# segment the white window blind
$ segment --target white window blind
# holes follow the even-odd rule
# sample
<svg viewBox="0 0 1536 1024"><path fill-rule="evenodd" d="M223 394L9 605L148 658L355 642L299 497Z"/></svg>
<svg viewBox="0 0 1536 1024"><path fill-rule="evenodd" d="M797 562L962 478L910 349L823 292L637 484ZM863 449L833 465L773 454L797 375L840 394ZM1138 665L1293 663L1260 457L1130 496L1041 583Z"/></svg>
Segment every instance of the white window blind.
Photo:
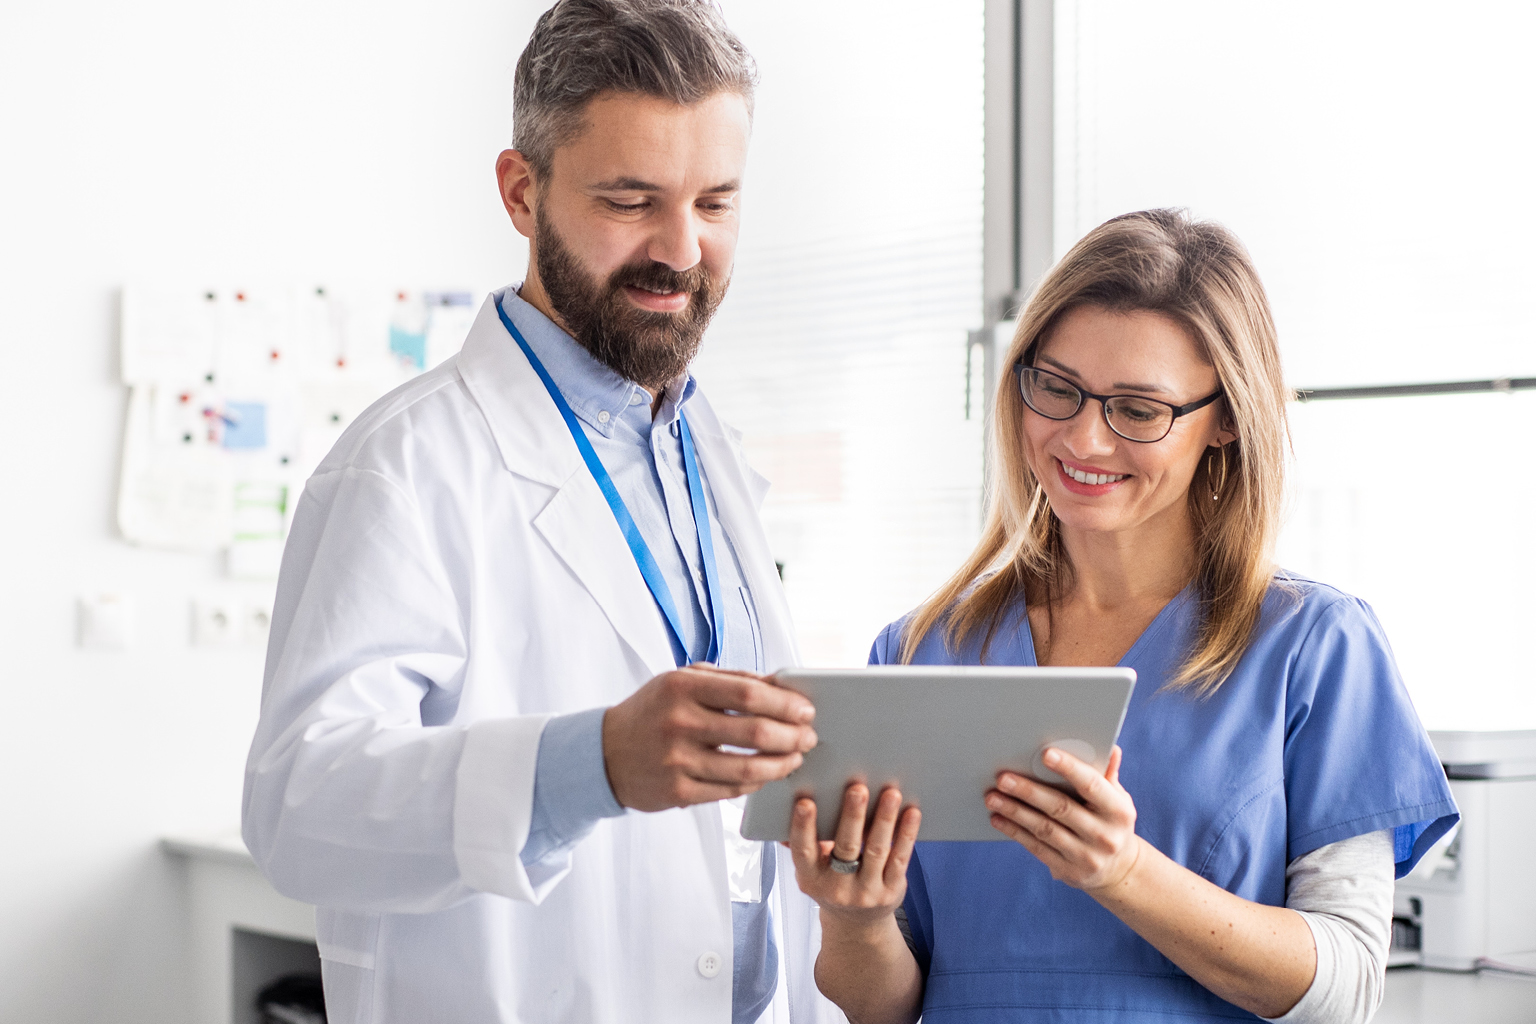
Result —
<svg viewBox="0 0 1536 1024"><path fill-rule="evenodd" d="M982 5L979 1L937 5L904 0L877 6L845 0L789 0L775 3L727 2L726 16L758 61L762 74L744 202L744 225L732 287L706 341L695 372L723 416L743 430L750 459L773 483L763 514L797 622L808 664L862 664L879 628L914 607L958 566L977 536L982 466L980 409L967 418L966 338L980 320L982 153Z"/></svg>
<svg viewBox="0 0 1536 1024"><path fill-rule="evenodd" d="M1274 306L1289 383L1302 388L1536 376L1536 345L1527 303L1536 269L1536 207L1529 199L1536 109L1536 66L1527 53L1536 18L1530 5L1383 3L1057 0L1056 243L1058 254L1102 219L1135 209L1180 205L1229 225L1252 251ZM1280 552L1282 563L1370 600L1383 621L1422 716L1432 728L1536 727L1536 669L1522 642L1536 618L1536 538L1530 452L1536 395L1518 393L1319 402L1292 407L1295 455L1290 510Z"/></svg>

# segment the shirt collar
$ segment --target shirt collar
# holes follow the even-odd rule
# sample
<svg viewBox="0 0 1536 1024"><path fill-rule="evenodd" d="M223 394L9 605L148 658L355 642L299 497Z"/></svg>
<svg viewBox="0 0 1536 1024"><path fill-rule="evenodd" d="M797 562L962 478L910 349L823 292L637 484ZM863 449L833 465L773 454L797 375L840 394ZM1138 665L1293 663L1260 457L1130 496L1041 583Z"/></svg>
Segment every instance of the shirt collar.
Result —
<svg viewBox="0 0 1536 1024"><path fill-rule="evenodd" d="M523 334L526 341L577 416L590 427L609 438L624 412L633 404L644 404L648 410L653 396L643 387L622 377L593 356L573 338L531 304L520 298L520 283L501 294L502 309ZM663 402L654 423L670 426L696 390L696 382L689 372L665 387ZM638 393L641 402L632 401Z"/></svg>

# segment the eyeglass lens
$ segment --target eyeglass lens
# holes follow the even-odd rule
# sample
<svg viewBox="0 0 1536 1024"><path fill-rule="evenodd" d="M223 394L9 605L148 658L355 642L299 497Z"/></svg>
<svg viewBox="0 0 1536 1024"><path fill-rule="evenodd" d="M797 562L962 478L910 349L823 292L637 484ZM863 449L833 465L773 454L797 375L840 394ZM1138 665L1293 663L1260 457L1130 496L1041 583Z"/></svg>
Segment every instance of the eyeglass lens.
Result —
<svg viewBox="0 0 1536 1024"><path fill-rule="evenodd" d="M1113 396L1104 401L1106 417L1111 429L1128 440L1148 442L1160 440L1169 432L1174 418L1172 407L1156 401L1132 396ZM1051 372L1026 366L1019 374L1022 397L1031 409L1048 419L1063 420L1071 418L1080 408L1085 399L1084 393L1069 381Z"/></svg>

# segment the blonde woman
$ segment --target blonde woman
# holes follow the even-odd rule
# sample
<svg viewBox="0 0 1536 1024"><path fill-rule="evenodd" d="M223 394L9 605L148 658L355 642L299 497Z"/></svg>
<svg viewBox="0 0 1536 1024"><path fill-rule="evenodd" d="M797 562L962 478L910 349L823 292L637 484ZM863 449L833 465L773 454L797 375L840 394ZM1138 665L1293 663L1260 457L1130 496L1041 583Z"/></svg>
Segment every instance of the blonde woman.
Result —
<svg viewBox="0 0 1536 1024"><path fill-rule="evenodd" d="M817 983L856 1022L1108 1021L1273 1019L1344 1024L1369 1020L1381 997L1394 883L1458 817L1442 772L1398 676L1384 633L1366 604L1323 584L1276 571L1270 560L1283 488L1286 393L1267 298L1244 249L1226 230L1170 210L1117 217L1085 237L1044 279L1022 314L996 404L996 483L984 536L971 558L931 600L878 637L871 660L929 664L1128 665L1139 675L1120 741L1103 776L1063 751L1045 759L1075 787L1077 799L1005 771L983 799L1006 843L917 843L921 816L892 789L880 794L872 827L864 829L868 791L850 786L835 843L816 842L812 802L797 805L792 842L800 886L820 905L823 931Z"/></svg>

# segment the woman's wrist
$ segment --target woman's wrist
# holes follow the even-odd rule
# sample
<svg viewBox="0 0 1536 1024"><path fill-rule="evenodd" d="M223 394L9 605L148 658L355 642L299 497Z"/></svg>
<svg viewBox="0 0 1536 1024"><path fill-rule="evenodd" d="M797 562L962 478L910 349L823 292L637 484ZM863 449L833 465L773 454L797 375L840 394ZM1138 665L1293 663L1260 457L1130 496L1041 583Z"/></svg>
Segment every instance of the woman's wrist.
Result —
<svg viewBox="0 0 1536 1024"><path fill-rule="evenodd" d="M895 908L880 910L861 909L856 911L836 909L823 905L820 909L823 944L832 943L840 945L880 945L888 942L892 933L900 936L900 930L895 920Z"/></svg>
<svg viewBox="0 0 1536 1024"><path fill-rule="evenodd" d="M1108 909L1114 910L1114 904L1123 904L1133 899L1138 889L1142 888L1147 874L1153 867L1153 862L1161 855L1159 851L1138 834L1133 839L1131 860L1119 877L1093 889L1085 889L1086 893Z"/></svg>

